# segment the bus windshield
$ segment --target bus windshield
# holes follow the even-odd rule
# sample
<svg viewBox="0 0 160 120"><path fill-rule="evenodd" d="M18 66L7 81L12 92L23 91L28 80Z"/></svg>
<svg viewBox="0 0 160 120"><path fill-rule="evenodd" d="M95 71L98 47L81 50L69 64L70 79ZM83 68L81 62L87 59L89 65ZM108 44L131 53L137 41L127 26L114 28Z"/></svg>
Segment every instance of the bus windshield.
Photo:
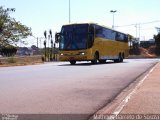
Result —
<svg viewBox="0 0 160 120"><path fill-rule="evenodd" d="M88 24L77 24L73 25L66 25L62 27L60 39L59 44L59 49L62 50L75 50L86 49L87 47L88 31Z"/></svg>

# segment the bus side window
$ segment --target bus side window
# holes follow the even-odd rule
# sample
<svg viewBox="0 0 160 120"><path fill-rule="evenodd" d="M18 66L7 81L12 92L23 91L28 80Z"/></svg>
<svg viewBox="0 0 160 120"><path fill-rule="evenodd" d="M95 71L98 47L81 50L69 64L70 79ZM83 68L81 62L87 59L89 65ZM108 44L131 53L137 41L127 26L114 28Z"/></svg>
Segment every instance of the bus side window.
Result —
<svg viewBox="0 0 160 120"><path fill-rule="evenodd" d="M128 42L128 35L125 35L124 40L126 42Z"/></svg>
<svg viewBox="0 0 160 120"><path fill-rule="evenodd" d="M117 31L115 39L118 40L119 40L119 33Z"/></svg>
<svg viewBox="0 0 160 120"><path fill-rule="evenodd" d="M94 34L94 26L89 26L89 33Z"/></svg>

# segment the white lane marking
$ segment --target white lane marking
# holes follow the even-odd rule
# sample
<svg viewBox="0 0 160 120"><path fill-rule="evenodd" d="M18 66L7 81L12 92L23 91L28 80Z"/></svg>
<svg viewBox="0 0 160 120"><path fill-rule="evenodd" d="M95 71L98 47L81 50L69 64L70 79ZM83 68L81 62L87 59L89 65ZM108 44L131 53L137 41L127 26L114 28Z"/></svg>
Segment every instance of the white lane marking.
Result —
<svg viewBox="0 0 160 120"><path fill-rule="evenodd" d="M125 105L126 107L126 105L131 97L132 97L133 94L136 93L137 90L144 81L145 79L146 81L146 79L153 71L159 63L157 63L149 72L146 76L143 76L145 77L141 80L140 81L137 85L132 91L132 92L128 94L128 95L120 104L114 111L110 117L109 116L109 120L114 120L122 110L124 107Z"/></svg>

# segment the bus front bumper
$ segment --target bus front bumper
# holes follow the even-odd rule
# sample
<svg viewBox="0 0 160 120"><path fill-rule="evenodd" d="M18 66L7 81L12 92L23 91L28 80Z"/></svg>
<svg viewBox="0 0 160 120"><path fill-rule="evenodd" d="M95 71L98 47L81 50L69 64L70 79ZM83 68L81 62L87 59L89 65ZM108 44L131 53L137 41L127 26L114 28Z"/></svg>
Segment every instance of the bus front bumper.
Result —
<svg viewBox="0 0 160 120"><path fill-rule="evenodd" d="M76 51L78 52L61 52L59 55L59 60L62 61L74 61L72 60L77 61L87 61L91 59L90 54L89 56L88 52L84 51L86 52L80 51Z"/></svg>
<svg viewBox="0 0 160 120"><path fill-rule="evenodd" d="M87 60L87 56L83 55L84 56L79 55L69 56L62 55L64 56L60 55L60 58L59 56L60 61L73 61L71 60L79 61L83 61Z"/></svg>

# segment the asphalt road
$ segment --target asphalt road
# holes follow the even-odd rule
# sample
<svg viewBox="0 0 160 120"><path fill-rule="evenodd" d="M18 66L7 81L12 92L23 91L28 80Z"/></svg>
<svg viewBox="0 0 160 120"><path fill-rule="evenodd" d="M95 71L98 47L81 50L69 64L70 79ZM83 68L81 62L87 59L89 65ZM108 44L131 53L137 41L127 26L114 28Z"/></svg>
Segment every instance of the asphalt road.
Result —
<svg viewBox="0 0 160 120"><path fill-rule="evenodd" d="M26 66L10 67L1 67L0 70L0 113L11 113L44 114L85 114L89 115L94 113L100 109L112 100L119 93L128 85L135 80L135 78L154 65L158 60L154 59L129 59L124 61L124 63L116 63L108 62L105 64L101 64L93 65L89 63L79 63L75 65L71 65L68 63L62 62L52 63L48 63L41 65Z"/></svg>

